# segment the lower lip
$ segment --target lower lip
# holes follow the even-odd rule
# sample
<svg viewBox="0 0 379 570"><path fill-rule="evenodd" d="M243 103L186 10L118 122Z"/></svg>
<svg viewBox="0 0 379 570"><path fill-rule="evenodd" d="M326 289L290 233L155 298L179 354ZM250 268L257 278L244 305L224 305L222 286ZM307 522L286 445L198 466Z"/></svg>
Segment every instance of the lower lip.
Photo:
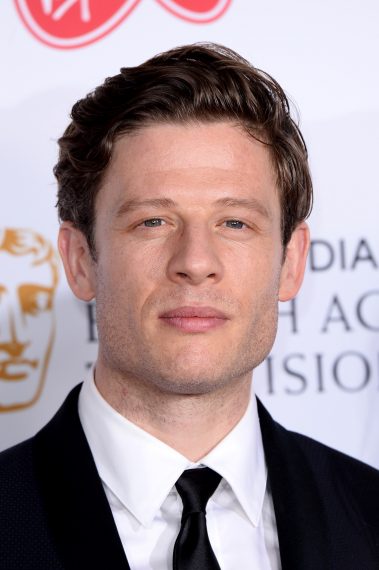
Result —
<svg viewBox="0 0 379 570"><path fill-rule="evenodd" d="M9 381L20 381L26 379L30 373L30 369L35 367L24 363L15 363L7 361L8 362L0 362L0 380Z"/></svg>
<svg viewBox="0 0 379 570"><path fill-rule="evenodd" d="M181 331L191 333L199 333L206 332L210 330L218 328L222 326L226 323L226 319L222 318L212 317L161 317L162 321L169 326Z"/></svg>

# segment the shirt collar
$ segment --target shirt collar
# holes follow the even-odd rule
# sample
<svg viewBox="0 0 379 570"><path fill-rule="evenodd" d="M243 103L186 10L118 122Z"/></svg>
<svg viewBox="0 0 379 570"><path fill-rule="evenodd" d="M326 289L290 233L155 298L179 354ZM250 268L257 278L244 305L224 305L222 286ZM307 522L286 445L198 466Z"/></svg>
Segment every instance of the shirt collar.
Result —
<svg viewBox="0 0 379 570"><path fill-rule="evenodd" d="M180 453L126 419L107 403L97 389L92 376L85 381L79 396L79 416L100 476L103 482L142 525L149 526L157 512L184 470L195 465ZM208 454L198 463L216 470L231 487L243 509L253 525L258 526L265 493L267 475L256 402L253 396L243 417L228 435Z"/></svg>
<svg viewBox="0 0 379 570"><path fill-rule="evenodd" d="M254 526L258 526L261 514L266 490L267 470L259 421L256 398L252 395L247 410L241 419L223 440L202 459L201 463L211 468L219 473L232 489L245 513Z"/></svg>

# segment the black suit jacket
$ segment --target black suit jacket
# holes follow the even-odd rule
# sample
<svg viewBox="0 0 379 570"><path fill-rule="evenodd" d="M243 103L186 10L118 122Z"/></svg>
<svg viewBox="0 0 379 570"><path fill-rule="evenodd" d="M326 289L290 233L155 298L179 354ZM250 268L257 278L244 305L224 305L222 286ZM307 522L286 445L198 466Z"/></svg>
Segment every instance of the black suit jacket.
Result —
<svg viewBox="0 0 379 570"><path fill-rule="evenodd" d="M78 416L77 403L80 386L76 386L56 415L36 436L0 454L0 570L51 570L99 568L116 570L129 568L108 503ZM301 435L287 431L273 420L260 402L258 408L277 524L282 566L282 570L379 570L379 472L368 466Z"/></svg>

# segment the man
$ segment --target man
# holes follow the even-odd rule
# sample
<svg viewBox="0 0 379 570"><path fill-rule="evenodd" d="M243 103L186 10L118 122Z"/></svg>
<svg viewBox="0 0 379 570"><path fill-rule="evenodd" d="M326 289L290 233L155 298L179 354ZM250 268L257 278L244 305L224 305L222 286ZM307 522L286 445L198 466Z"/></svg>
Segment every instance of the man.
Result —
<svg viewBox="0 0 379 570"><path fill-rule="evenodd" d="M96 298L99 350L94 376L73 391L55 417L36 437L4 453L0 461L2 538L1 567L14 568L211 569L367 569L379 568L378 473L373 469L302 436L283 430L251 395L251 373L270 351L277 326L277 303L295 297L302 280L309 240L305 219L311 207L311 184L304 141L289 113L288 102L279 84L225 47L194 44L164 53L136 68L123 69L73 107L72 121L60 141L60 156L55 171L59 183L58 205L61 222L59 247L70 286L77 297L85 301Z"/></svg>
<svg viewBox="0 0 379 570"><path fill-rule="evenodd" d="M58 269L56 255L52 246L44 237L29 229L13 228L4 228L0 233L0 407L0 412L7 412L22 409L31 406L38 400L43 388L55 334L55 321L53 309L55 292L58 280Z"/></svg>

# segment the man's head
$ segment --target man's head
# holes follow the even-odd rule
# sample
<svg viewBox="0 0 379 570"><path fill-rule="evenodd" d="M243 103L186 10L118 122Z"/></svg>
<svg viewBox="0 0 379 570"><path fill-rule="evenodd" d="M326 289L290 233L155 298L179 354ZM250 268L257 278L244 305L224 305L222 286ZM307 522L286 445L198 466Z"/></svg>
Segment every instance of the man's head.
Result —
<svg viewBox="0 0 379 570"><path fill-rule="evenodd" d="M181 46L159 55L134 68L123 68L119 74L109 78L86 97L75 104L72 110L72 121L59 141L60 155L55 171L58 182L58 211L61 221L71 221L87 238L93 254L95 254L94 235L96 197L113 153L114 145L121 136L153 124L175 124L206 123L229 121L240 126L253 137L267 144L274 167L281 208L282 245L287 244L294 228L309 215L312 202L312 186L307 159L306 147L299 129L291 117L288 100L280 85L266 73L257 69L232 50L212 44Z"/></svg>
<svg viewBox="0 0 379 570"><path fill-rule="evenodd" d="M69 282L75 294L84 301L96 297L99 334L99 363L116 379L128 378L160 391L190 394L206 393L249 374L270 351L277 327L277 301L294 297L302 280L309 235L303 222L311 207L311 184L304 141L290 116L287 98L276 82L227 49L215 46L186 46L161 55L136 68L125 69L73 107L73 120L60 141L61 153L55 172L59 182L58 206L61 219L60 248Z"/></svg>
<svg viewBox="0 0 379 570"><path fill-rule="evenodd" d="M53 300L58 278L58 270L56 256L51 244L37 233L27 229L5 229L0 232L0 403L0 412L24 408L33 404L39 398L45 378L54 336Z"/></svg>

